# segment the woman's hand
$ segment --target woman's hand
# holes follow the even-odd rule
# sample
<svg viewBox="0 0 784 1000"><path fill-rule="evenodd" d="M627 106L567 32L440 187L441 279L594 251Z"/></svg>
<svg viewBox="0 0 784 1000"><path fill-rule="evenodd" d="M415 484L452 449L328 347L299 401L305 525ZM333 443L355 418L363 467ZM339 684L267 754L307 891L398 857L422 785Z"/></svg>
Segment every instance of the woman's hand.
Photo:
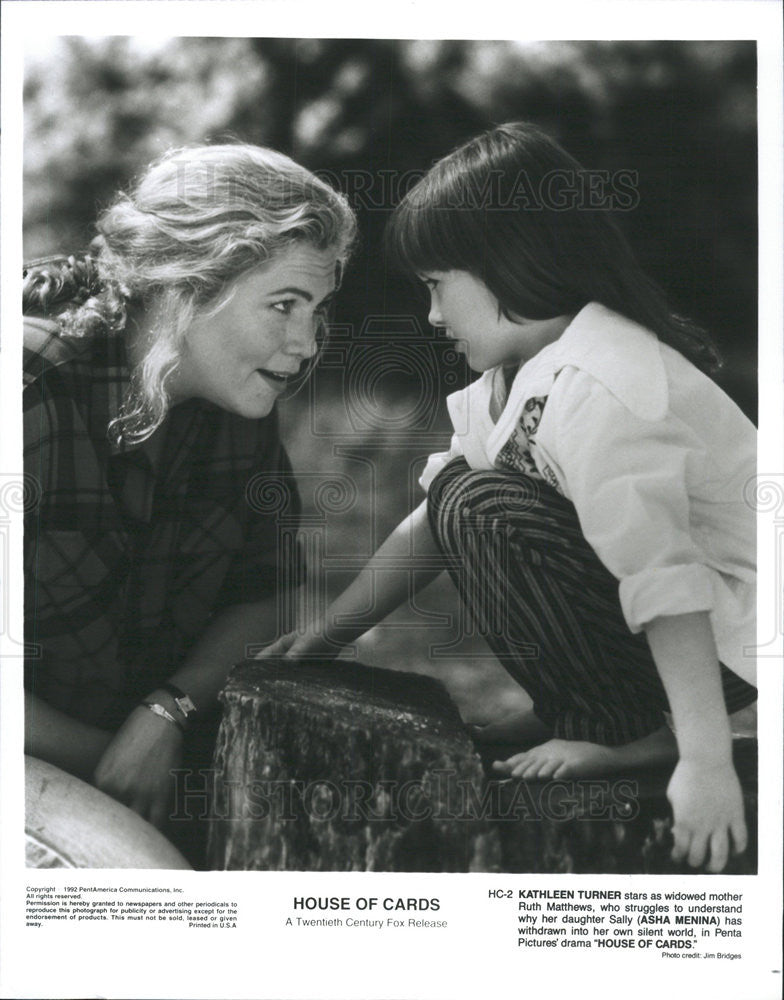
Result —
<svg viewBox="0 0 784 1000"><path fill-rule="evenodd" d="M687 860L690 866L699 867L707 858L707 870L716 873L723 870L729 857L731 842L734 847L733 853L742 853L748 844L742 790L731 762L723 763L704 762L681 759L675 769L668 786L667 795L673 809L674 821L673 831L674 843L672 858L676 861Z"/></svg>
<svg viewBox="0 0 784 1000"><path fill-rule="evenodd" d="M123 803L157 827L163 827L170 810L174 788L171 770L181 765L183 734L174 724L157 716L144 706L139 706L129 715L101 757L94 775L94 784L102 791Z"/></svg>

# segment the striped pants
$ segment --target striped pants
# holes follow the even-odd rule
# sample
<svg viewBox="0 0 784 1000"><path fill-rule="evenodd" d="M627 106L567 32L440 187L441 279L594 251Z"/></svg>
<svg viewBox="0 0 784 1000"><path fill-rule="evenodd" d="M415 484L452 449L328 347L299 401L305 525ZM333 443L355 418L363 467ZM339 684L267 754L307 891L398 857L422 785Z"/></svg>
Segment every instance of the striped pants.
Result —
<svg viewBox="0 0 784 1000"><path fill-rule="evenodd" d="M434 479L427 498L430 524L460 595L479 630L500 662L532 698L534 711L561 738L619 746L660 729L669 704L644 634L631 634L622 615L616 578L605 568L583 536L573 504L544 482L515 472L473 471L462 458L451 461ZM757 690L721 665L725 702L731 713L755 701Z"/></svg>

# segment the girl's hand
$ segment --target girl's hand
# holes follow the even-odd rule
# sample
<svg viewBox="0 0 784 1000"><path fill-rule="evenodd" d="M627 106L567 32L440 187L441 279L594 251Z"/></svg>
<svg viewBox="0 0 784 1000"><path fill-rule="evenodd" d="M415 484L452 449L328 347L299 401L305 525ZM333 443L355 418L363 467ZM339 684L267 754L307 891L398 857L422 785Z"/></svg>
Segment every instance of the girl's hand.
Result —
<svg viewBox="0 0 784 1000"><path fill-rule="evenodd" d="M279 637L276 641L266 647L255 655L255 659L281 658L287 656L292 646L298 638L298 633L293 631Z"/></svg>
<svg viewBox="0 0 784 1000"><path fill-rule="evenodd" d="M305 633L293 631L282 636L275 642L257 654L256 659L280 658L297 659L317 659L330 660L335 658L341 650L341 644L327 637L322 626L313 624Z"/></svg>
<svg viewBox="0 0 784 1000"><path fill-rule="evenodd" d="M94 784L102 791L123 803L157 827L163 826L169 813L174 790L171 770L180 766L182 759L182 746L183 736L180 730L170 722L157 716L143 706L138 706L127 718L103 754L94 773Z"/></svg>
<svg viewBox="0 0 784 1000"><path fill-rule="evenodd" d="M707 858L707 870L714 873L722 871L726 865L730 852L730 841L734 847L733 853L742 853L747 847L747 837L742 790L731 762L717 764L681 759L675 769L668 786L667 795L673 809L674 821L673 831L674 845L672 856L674 861L687 860L690 866L699 867Z"/></svg>

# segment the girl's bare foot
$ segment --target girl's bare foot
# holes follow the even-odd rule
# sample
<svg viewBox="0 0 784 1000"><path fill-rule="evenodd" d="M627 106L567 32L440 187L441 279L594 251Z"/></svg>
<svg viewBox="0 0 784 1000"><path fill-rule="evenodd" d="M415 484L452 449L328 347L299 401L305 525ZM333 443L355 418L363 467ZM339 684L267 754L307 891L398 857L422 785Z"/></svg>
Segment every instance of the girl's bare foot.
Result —
<svg viewBox="0 0 784 1000"><path fill-rule="evenodd" d="M531 709L515 710L497 721L481 726L472 727L473 733L478 742L487 744L494 743L509 743L521 746L534 744L546 739L552 735L551 729L535 715Z"/></svg>
<svg viewBox="0 0 784 1000"><path fill-rule="evenodd" d="M500 776L522 778L526 780L543 780L555 778L600 777L626 768L675 762L678 757L675 737L667 726L643 738L624 745L610 747L588 742L557 739L551 739L529 750L516 754L504 761L494 761L493 770Z"/></svg>

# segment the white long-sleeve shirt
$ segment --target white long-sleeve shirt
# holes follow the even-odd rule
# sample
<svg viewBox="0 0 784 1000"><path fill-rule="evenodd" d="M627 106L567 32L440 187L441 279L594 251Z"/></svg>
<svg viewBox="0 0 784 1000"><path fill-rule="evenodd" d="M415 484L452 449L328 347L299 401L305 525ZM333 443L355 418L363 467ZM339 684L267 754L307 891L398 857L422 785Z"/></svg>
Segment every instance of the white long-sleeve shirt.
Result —
<svg viewBox="0 0 784 1000"><path fill-rule="evenodd" d="M638 325L594 302L580 311L558 340L520 367L496 422L492 417L492 401L503 373L495 368L446 401L455 433L449 451L430 456L419 483L426 489L445 462L461 454L473 470L506 467L499 455L512 437L525 439L526 402L547 397L541 420L526 444L537 473L574 503L584 535L604 565L618 578L621 607L631 632L640 632L654 617L708 611L721 662L751 683L755 683L756 561L756 526L754 508L747 501L756 471L756 434L753 425L719 387L675 350Z"/></svg>

